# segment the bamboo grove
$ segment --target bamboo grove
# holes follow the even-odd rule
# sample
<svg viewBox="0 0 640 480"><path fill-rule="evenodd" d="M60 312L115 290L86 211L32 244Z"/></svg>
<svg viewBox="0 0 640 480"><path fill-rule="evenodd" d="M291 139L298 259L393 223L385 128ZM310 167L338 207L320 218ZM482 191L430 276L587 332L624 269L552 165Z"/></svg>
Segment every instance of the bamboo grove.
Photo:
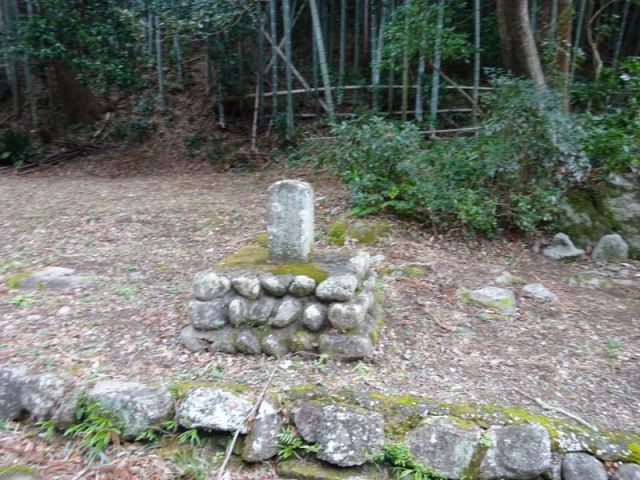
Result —
<svg viewBox="0 0 640 480"><path fill-rule="evenodd" d="M168 91L203 92L219 125L226 128L230 114L242 113L252 121L253 136L279 129L289 139L301 119L325 118L330 122L366 109L417 123L432 133L449 126L474 126L481 94L490 89L489 78L503 71L530 78L539 89L551 85L563 91L566 110L573 106L575 86L596 82L618 69L625 58L640 55L640 2L634 0L181 0L2 0L0 11L2 63L2 96L10 105L12 118L35 128L51 122L51 112L62 108L69 123L84 123L99 119L104 111L104 99L114 91L131 96L142 89L154 89L158 112L172 109Z"/></svg>

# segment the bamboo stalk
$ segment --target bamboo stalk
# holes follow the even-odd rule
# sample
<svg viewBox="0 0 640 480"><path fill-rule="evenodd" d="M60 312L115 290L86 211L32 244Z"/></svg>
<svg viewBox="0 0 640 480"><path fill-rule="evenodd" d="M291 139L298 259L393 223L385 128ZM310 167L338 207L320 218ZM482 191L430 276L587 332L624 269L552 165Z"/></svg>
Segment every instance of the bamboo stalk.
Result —
<svg viewBox="0 0 640 480"><path fill-rule="evenodd" d="M291 63L292 64L291 26L290 0L282 0L282 8L284 37L285 67L285 81L287 94L286 97L286 140L293 138L294 128L293 101L291 91L293 87Z"/></svg>
<svg viewBox="0 0 640 480"><path fill-rule="evenodd" d="M332 96L326 55L324 47L324 43L317 4L315 0L309 0L313 25L314 34L317 45L318 54L320 62L321 73L323 80L325 95L327 112L331 123L335 122L335 112L334 112Z"/></svg>

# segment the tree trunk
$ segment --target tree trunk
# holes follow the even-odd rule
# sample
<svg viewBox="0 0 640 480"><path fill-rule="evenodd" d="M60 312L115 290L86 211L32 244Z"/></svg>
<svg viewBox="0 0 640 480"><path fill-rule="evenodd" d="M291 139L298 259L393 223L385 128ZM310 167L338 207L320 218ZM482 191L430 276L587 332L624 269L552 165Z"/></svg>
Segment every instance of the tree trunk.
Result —
<svg viewBox="0 0 640 480"><path fill-rule="evenodd" d="M333 104L329 74L325 49L318 9L316 0L309 0L315 40L317 48L320 66L325 92L327 112L331 123L335 122L335 114Z"/></svg>
<svg viewBox="0 0 640 480"><path fill-rule="evenodd" d="M477 109L479 94L481 59L481 9L480 0L474 0L474 60L473 83L473 97L474 103L473 112L474 124L477 119L478 107Z"/></svg>
<svg viewBox="0 0 640 480"><path fill-rule="evenodd" d="M157 104L160 111L165 111L166 107L164 80L162 46L161 27L158 15L154 15L155 21L155 38L156 60L158 91Z"/></svg>
<svg viewBox="0 0 640 480"><path fill-rule="evenodd" d="M339 54L338 90L337 97L337 103L338 105L342 104L343 96L343 91L345 71L345 64L346 60L345 56L346 40L346 0L340 0L340 11Z"/></svg>
<svg viewBox="0 0 640 480"><path fill-rule="evenodd" d="M283 29L284 31L284 50L286 59L285 64L286 100L286 138L290 140L293 136L294 130L293 105L293 99L291 91L293 87L292 71L291 67L292 61L291 28L290 0L282 0Z"/></svg>
<svg viewBox="0 0 640 480"><path fill-rule="evenodd" d="M277 106L278 104L276 92L278 91L278 64L277 41L277 7L276 0L270 0L269 3L270 28L272 41L271 53L272 93L272 100L271 123L273 124L275 120L277 112Z"/></svg>
<svg viewBox="0 0 640 480"><path fill-rule="evenodd" d="M437 124L437 114L439 99L439 87L441 58L441 39L444 26L444 0L439 0L437 17L436 34L434 49L431 96L430 109L430 124L432 132L432 139L436 136L435 131Z"/></svg>

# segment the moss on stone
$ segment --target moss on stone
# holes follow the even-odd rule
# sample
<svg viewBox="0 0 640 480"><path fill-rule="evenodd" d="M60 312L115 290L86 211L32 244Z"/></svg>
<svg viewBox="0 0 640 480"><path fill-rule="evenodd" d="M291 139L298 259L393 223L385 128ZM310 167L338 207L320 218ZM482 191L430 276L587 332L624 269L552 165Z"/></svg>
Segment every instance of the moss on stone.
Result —
<svg viewBox="0 0 640 480"><path fill-rule="evenodd" d="M377 242L380 238L389 234L392 229L391 223L384 219L364 219L358 220L350 224L345 219L340 219L333 222L328 228L326 233L327 243L337 246L343 246L348 238L362 245L371 245Z"/></svg>
<svg viewBox="0 0 640 480"><path fill-rule="evenodd" d="M383 472L378 470L375 466L369 465L362 467L345 468L337 467L318 461L314 462L297 459L289 459L289 460L278 462L277 467L277 473L284 478L294 478L298 480L345 480L351 478L372 478L383 479L389 477Z"/></svg>
<svg viewBox="0 0 640 480"><path fill-rule="evenodd" d="M254 236L253 241L256 245L266 248L268 247L268 236L267 232L263 232Z"/></svg>
<svg viewBox="0 0 640 480"><path fill-rule="evenodd" d="M236 252L223 258L218 264L222 266L245 266L266 264L268 260L268 248L255 244L249 244L242 247Z"/></svg>
<svg viewBox="0 0 640 480"><path fill-rule="evenodd" d="M297 275L303 275L312 278L318 283L323 281L328 277L329 272L317 264L313 263L284 263L282 264L278 264L268 265L266 268L272 273L276 275L282 275L286 274Z"/></svg>
<svg viewBox="0 0 640 480"><path fill-rule="evenodd" d="M169 387L169 391L175 399L180 399L189 391L196 388L220 388L242 395L252 393L252 389L245 385L231 382L209 381L194 381L182 381L173 383Z"/></svg>
<svg viewBox="0 0 640 480"><path fill-rule="evenodd" d="M6 278L5 278L4 282L7 287L12 289L16 289L19 288L20 284L20 280L21 280L28 277L30 273L24 272L20 272L11 275Z"/></svg>
<svg viewBox="0 0 640 480"><path fill-rule="evenodd" d="M640 464L640 443L631 443L627 445L627 449L629 453L624 459L625 461L633 463Z"/></svg>

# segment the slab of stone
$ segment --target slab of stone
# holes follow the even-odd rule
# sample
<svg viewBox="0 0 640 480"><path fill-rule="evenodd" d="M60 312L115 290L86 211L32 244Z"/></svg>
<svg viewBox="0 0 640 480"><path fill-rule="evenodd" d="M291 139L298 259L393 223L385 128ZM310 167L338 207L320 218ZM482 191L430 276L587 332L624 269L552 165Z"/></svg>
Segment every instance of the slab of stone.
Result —
<svg viewBox="0 0 640 480"><path fill-rule="evenodd" d="M278 462L276 466L279 477L285 479L308 480L388 480L391 478L386 471L375 465L370 464L366 464L360 467L338 467L322 462L310 462L304 459L292 458L287 460Z"/></svg>
<svg viewBox="0 0 640 480"><path fill-rule="evenodd" d="M640 480L640 465L631 463L621 464L618 470L613 476L613 480Z"/></svg>
<svg viewBox="0 0 640 480"><path fill-rule="evenodd" d="M341 302L331 304L328 310L328 318L332 326L338 330L350 330L359 327L365 320L369 304L361 302Z"/></svg>
<svg viewBox="0 0 640 480"><path fill-rule="evenodd" d="M321 460L343 467L362 465L380 451L384 442L384 421L382 415L356 407L333 404L325 405L314 402L302 402L293 407L293 419L300 435L307 443L318 443L319 449L316 455Z"/></svg>
<svg viewBox="0 0 640 480"><path fill-rule="evenodd" d="M351 300L353 297L358 286L358 280L356 276L351 274L344 275L331 276L319 284L316 290L316 295L320 300L329 302L338 301L342 302Z"/></svg>
<svg viewBox="0 0 640 480"><path fill-rule="evenodd" d="M121 426L123 437L132 439L136 438L149 428L158 427L171 416L173 409L173 399L168 390L162 387L153 388L136 382L123 382L114 380L98 381L87 393L88 400L98 402L103 413L111 417L115 424Z"/></svg>
<svg viewBox="0 0 640 480"><path fill-rule="evenodd" d="M289 292L294 296L299 297L304 297L313 294L316 288L316 284L315 280L309 277L302 275L298 275L294 277L292 282L289 288Z"/></svg>
<svg viewBox="0 0 640 480"><path fill-rule="evenodd" d="M227 324L229 319L228 314L229 297L224 297L208 301L193 300L189 302L187 307L189 320L193 327L202 330L211 330L220 328Z"/></svg>
<svg viewBox="0 0 640 480"><path fill-rule="evenodd" d="M307 329L314 332L318 332L325 326L327 317L327 307L319 302L315 302L308 304L304 310L302 317L302 323Z"/></svg>
<svg viewBox="0 0 640 480"><path fill-rule="evenodd" d="M511 290L499 287L488 286L483 288L468 292L469 299L474 302L488 308L490 308L509 315L517 313L517 302L514 294Z"/></svg>
<svg viewBox="0 0 640 480"><path fill-rule="evenodd" d="M476 426L463 427L455 423L446 417L431 417L420 426L407 432L407 444L414 458L426 466L435 469L447 478L455 479L460 478L465 469L469 467L475 449L481 436L482 430Z"/></svg>
<svg viewBox="0 0 640 480"><path fill-rule="evenodd" d="M557 295L548 290L545 286L539 283L531 283L523 286L522 291L539 300L544 301L554 301L558 299Z"/></svg>
<svg viewBox="0 0 640 480"><path fill-rule="evenodd" d="M268 321L269 325L278 328L283 328L295 322L301 317L303 310L303 303L295 297L287 296L282 301L276 310L274 315Z"/></svg>
<svg viewBox="0 0 640 480"><path fill-rule="evenodd" d="M267 226L269 257L273 262L305 262L309 261L313 246L314 234L314 190L308 183L298 180L284 180L276 182L269 187L268 192L269 197L267 209Z"/></svg>
<svg viewBox="0 0 640 480"><path fill-rule="evenodd" d="M568 261L574 260L584 256L584 250L576 248L569 236L563 233L559 233L554 236L550 245L543 250L543 254L550 259Z"/></svg>
<svg viewBox="0 0 640 480"><path fill-rule="evenodd" d="M0 368L0 419L7 420L14 420L19 418L24 410L22 403L22 398L21 393L23 384L27 381L28 377L26 368L22 366L10 366Z"/></svg>
<svg viewBox="0 0 640 480"><path fill-rule="evenodd" d="M250 462L257 462L267 460L277 455L279 442L278 436L284 423L283 417L278 413L278 409L271 402L264 400L261 405L251 431L248 434L243 443L242 456L243 460Z"/></svg>
<svg viewBox="0 0 640 480"><path fill-rule="evenodd" d="M93 280L87 277L78 275L74 275L75 270L62 267L48 267L41 270L31 273L26 277L18 280L18 287L24 289L46 289L65 290L87 286L93 283Z"/></svg>
<svg viewBox="0 0 640 480"><path fill-rule="evenodd" d="M20 392L22 407L30 413L32 417L38 420L42 420L50 418L56 408L61 401L65 393L65 381L56 375L52 374L43 374L41 375L29 376L22 384Z"/></svg>
<svg viewBox="0 0 640 480"><path fill-rule="evenodd" d="M206 301L225 296L231 290L231 283L228 278L210 271L196 273L193 284L193 292L194 296L197 300Z"/></svg>
<svg viewBox="0 0 640 480"><path fill-rule="evenodd" d="M591 455L584 453L569 453L564 456L562 464L562 480L607 480L607 474L605 469L601 462Z"/></svg>
<svg viewBox="0 0 640 480"><path fill-rule="evenodd" d="M373 343L368 335L329 333L319 335L319 351L326 354L331 358L341 360L350 361L362 359L370 356L373 352Z"/></svg>
<svg viewBox="0 0 640 480"><path fill-rule="evenodd" d="M492 427L487 431L490 445L480 465L480 479L485 480L534 480L551 468L552 459L550 438L546 429L536 424L500 427Z"/></svg>
<svg viewBox="0 0 640 480"><path fill-rule="evenodd" d="M592 255L593 260L601 262L612 263L621 263L627 261L629 257L629 246L625 240L618 234L610 234L602 237L593 250Z"/></svg>
<svg viewBox="0 0 640 480"><path fill-rule="evenodd" d="M252 403L236 394L222 388L206 387L199 387L188 392L179 403L176 410L176 419L180 425L187 429L194 428L200 428L217 431L233 432L239 429L240 433L246 434L248 430L245 420L252 407Z"/></svg>
<svg viewBox="0 0 640 480"><path fill-rule="evenodd" d="M257 277L252 276L248 276L242 275L232 279L231 283L235 291L244 297L254 300L259 298L261 290L261 286L260 281Z"/></svg>
<svg viewBox="0 0 640 480"><path fill-rule="evenodd" d="M266 274L261 276L260 275L260 280L262 288L270 295L276 297L283 297L287 293L290 286L293 280L293 275L280 275L276 276L271 274Z"/></svg>

